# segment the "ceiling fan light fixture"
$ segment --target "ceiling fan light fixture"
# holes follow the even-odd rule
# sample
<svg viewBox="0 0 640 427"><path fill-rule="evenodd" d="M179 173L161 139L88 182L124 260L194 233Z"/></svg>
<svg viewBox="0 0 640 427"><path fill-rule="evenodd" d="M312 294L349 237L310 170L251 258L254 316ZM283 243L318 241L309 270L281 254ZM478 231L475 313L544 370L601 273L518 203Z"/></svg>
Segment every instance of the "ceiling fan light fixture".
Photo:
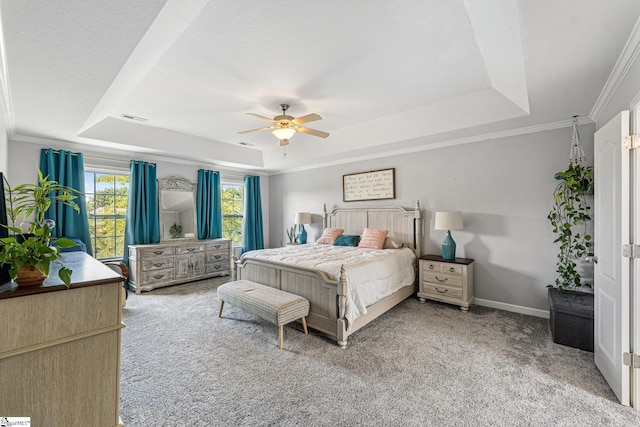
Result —
<svg viewBox="0 0 640 427"><path fill-rule="evenodd" d="M288 128L278 128L273 130L272 132L278 139L283 140L287 140L291 138L296 132L295 128L290 128L286 127Z"/></svg>

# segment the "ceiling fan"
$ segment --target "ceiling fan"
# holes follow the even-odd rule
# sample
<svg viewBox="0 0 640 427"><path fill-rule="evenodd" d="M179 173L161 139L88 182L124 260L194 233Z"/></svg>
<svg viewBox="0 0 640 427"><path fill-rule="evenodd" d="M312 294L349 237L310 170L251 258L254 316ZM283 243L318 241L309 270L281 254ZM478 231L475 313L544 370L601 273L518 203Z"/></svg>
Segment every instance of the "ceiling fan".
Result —
<svg viewBox="0 0 640 427"><path fill-rule="evenodd" d="M300 132L323 138L329 137L329 133L308 128L299 125L323 119L317 114L313 113L297 118L287 115L285 111L289 108L289 104L280 104L283 114L275 116L273 119L253 113L245 113L248 115L266 121L271 122L272 126L237 132L243 134L266 130L271 130L274 135L280 140L280 145L285 146L289 144L289 140L296 132Z"/></svg>

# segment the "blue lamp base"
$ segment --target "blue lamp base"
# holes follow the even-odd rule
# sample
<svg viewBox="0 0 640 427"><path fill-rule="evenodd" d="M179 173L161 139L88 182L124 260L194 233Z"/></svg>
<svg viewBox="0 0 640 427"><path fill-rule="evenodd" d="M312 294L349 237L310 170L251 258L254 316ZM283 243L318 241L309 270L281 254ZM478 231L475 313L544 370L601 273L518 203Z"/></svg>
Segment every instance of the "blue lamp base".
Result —
<svg viewBox="0 0 640 427"><path fill-rule="evenodd" d="M300 244L306 244L307 240L307 233L305 229L303 224L301 224L300 227L299 237L298 239Z"/></svg>
<svg viewBox="0 0 640 427"><path fill-rule="evenodd" d="M456 251L456 245L455 241L451 238L450 230L447 230L446 235L442 243L442 258L448 260L454 260Z"/></svg>

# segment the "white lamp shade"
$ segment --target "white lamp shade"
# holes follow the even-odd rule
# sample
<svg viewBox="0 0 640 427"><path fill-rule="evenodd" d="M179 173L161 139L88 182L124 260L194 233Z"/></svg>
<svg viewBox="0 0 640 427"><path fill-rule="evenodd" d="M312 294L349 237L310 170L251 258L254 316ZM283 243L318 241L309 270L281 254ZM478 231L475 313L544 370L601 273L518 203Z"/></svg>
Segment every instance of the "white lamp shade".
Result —
<svg viewBox="0 0 640 427"><path fill-rule="evenodd" d="M272 132L278 139L283 140L287 140L291 138L296 132L296 130L292 128L278 128L272 131Z"/></svg>
<svg viewBox="0 0 640 427"><path fill-rule="evenodd" d="M462 215L460 211L451 211L447 212L435 212L435 221L434 230L456 230L463 229L463 222Z"/></svg>
<svg viewBox="0 0 640 427"><path fill-rule="evenodd" d="M311 213L307 212L296 212L294 220L294 224L310 224L311 222Z"/></svg>

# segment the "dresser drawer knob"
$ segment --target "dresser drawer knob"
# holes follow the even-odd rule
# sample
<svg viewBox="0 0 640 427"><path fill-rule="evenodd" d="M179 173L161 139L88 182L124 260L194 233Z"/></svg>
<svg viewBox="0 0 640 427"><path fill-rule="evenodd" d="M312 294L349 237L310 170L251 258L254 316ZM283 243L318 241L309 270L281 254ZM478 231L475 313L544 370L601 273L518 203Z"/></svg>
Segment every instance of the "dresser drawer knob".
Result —
<svg viewBox="0 0 640 427"><path fill-rule="evenodd" d="M219 255L214 255L214 259L218 260L219 259L223 256Z"/></svg>
<svg viewBox="0 0 640 427"><path fill-rule="evenodd" d="M152 252L156 255L160 255L164 253L164 251L162 250L157 250Z"/></svg>
<svg viewBox="0 0 640 427"><path fill-rule="evenodd" d="M436 291L442 294L446 293L448 290L449 289L441 290L436 287L436 289L435 287Z"/></svg>
<svg viewBox="0 0 640 427"><path fill-rule="evenodd" d="M431 263L429 266L429 269L433 270L434 267Z"/></svg>
<svg viewBox="0 0 640 427"><path fill-rule="evenodd" d="M164 277L164 274L158 274L160 275L155 275L153 276L154 278L159 280L160 279Z"/></svg>
<svg viewBox="0 0 640 427"><path fill-rule="evenodd" d="M153 266L156 267L160 267L164 265L164 262L160 263L153 263Z"/></svg>
<svg viewBox="0 0 640 427"><path fill-rule="evenodd" d="M442 279L437 276L435 276L436 280L438 280L440 282L445 282L449 279L447 278L446 277Z"/></svg>
<svg viewBox="0 0 640 427"><path fill-rule="evenodd" d="M455 272L455 270L452 266L450 269L450 272Z"/></svg>
<svg viewBox="0 0 640 427"><path fill-rule="evenodd" d="M192 252L197 249L192 247L190 248L186 248L187 252Z"/></svg>

